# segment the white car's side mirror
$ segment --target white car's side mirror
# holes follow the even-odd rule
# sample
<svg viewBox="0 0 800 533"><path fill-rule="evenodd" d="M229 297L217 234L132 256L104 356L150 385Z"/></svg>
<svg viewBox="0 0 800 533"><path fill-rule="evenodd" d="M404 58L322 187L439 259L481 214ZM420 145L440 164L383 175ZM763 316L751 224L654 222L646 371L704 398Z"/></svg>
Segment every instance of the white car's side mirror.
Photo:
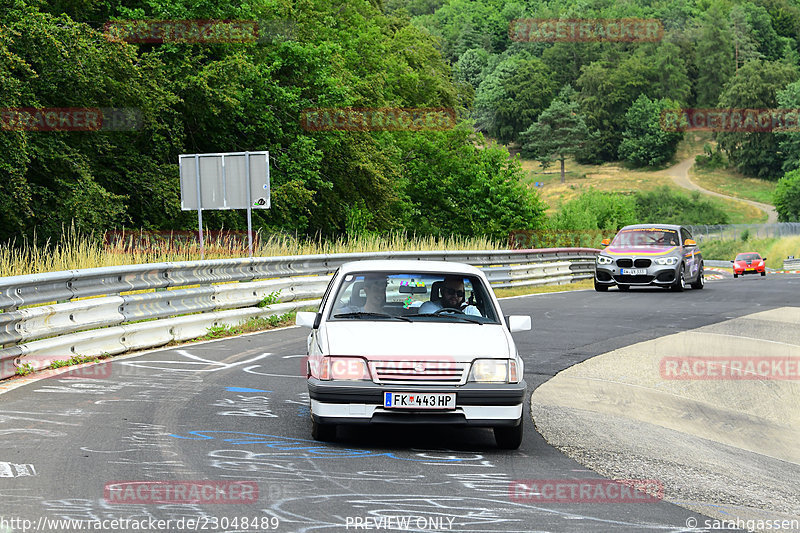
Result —
<svg viewBox="0 0 800 533"><path fill-rule="evenodd" d="M531 316L511 315L506 317L506 321L510 332L530 331L532 328Z"/></svg>
<svg viewBox="0 0 800 533"><path fill-rule="evenodd" d="M321 314L319 313L307 311L301 311L296 313L296 325L303 327L316 328L319 326L319 322L321 318Z"/></svg>

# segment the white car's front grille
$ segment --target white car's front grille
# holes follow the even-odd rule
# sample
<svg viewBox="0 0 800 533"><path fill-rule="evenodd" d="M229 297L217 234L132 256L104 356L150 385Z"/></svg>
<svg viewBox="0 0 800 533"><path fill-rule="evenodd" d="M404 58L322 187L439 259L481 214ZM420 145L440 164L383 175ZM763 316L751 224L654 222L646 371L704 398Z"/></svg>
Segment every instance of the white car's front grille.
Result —
<svg viewBox="0 0 800 533"><path fill-rule="evenodd" d="M445 384L455 385L464 383L466 378L465 373L468 367L467 363L459 363L451 361L376 361L370 362L370 369L375 383L388 384L428 384L432 385Z"/></svg>

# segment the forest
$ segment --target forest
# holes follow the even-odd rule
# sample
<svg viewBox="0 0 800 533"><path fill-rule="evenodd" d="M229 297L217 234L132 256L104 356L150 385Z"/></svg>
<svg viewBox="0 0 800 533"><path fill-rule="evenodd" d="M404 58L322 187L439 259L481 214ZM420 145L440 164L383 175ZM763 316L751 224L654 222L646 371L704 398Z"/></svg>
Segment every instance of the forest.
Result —
<svg viewBox="0 0 800 533"><path fill-rule="evenodd" d="M548 218L538 192L522 183L525 173L504 145L519 147L522 156L553 163L568 157L584 163L622 162L632 167L660 167L672 161L684 132L664 130L659 119L665 110L683 108L800 108L800 6L793 0L720 1L716 0L605 1L557 0L547 3L507 0L200 0L3 0L0 4L0 109L90 108L135 110L134 127L75 131L34 131L0 121L0 240L57 239L70 224L86 235L116 228L179 230L196 228L196 213L180 209L178 158L181 154L269 150L272 185L272 209L254 211L254 227L265 233L330 236L368 232L406 232L424 236L485 236L504 240L510 230L536 229L571 219L567 212ZM785 221L799 214L800 131L716 132L716 155L742 175L780 182L783 198L775 203ZM426 130L356 131L303 128L303 115L308 109L416 108L453 110L455 127ZM509 31L520 19L656 19L662 29L657 40L536 41ZM251 21L258 38L198 39L126 39L124 29L139 21ZM245 229L242 211L204 211L204 222L209 228ZM623 199L626 209L653 205L652 198Z"/></svg>

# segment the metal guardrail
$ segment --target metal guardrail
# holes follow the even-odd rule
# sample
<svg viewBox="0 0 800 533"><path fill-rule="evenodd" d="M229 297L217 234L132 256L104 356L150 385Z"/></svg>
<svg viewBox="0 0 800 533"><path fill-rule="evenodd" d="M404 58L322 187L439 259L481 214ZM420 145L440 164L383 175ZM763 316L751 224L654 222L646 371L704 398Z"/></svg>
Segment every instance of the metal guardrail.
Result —
<svg viewBox="0 0 800 533"><path fill-rule="evenodd" d="M457 261L482 267L494 288L570 282L593 277L595 248L569 248L564 249L407 252L382 252L212 260L106 267L0 278L0 354L0 379L13 375L18 367L27 363L36 368L44 368L53 360L79 355L89 356L118 353L161 346L171 341L181 341L203 336L211 326L240 324L250 318L269 316L308 306L317 306L333 271L347 261L371 259L407 259ZM265 308L256 307L265 297L279 291L278 302Z"/></svg>
<svg viewBox="0 0 800 533"><path fill-rule="evenodd" d="M796 270L800 269L800 259L785 259L783 262L783 270Z"/></svg>

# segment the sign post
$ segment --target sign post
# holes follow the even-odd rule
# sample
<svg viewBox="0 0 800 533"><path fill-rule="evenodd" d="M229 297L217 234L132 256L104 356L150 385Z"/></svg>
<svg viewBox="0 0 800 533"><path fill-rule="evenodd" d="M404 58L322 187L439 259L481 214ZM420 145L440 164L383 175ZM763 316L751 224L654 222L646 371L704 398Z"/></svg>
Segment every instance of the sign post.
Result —
<svg viewBox="0 0 800 533"><path fill-rule="evenodd" d="M204 259L204 240L202 214L202 209L247 209L247 215L249 256L253 256L252 231L252 208L268 209L270 205L270 184L269 153L265 151L206 154L185 154L179 156L181 199L181 210L198 210L199 237L201 248L201 255Z"/></svg>

